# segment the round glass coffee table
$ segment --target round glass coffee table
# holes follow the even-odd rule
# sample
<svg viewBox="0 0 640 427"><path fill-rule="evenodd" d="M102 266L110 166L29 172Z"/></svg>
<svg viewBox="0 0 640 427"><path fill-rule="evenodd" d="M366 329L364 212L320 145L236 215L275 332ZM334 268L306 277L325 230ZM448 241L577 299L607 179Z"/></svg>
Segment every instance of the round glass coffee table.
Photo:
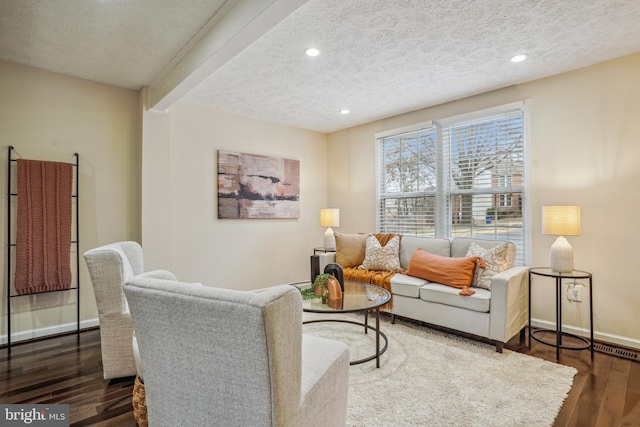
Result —
<svg viewBox="0 0 640 427"><path fill-rule="evenodd" d="M329 314L359 312L364 312L365 316L364 323L360 322L342 319L321 319L305 321L303 324L326 322L330 322L349 323L364 327L365 335L370 329L376 333L376 350L374 354L370 356L349 362L352 365L360 364L371 360L376 359L376 367L380 368L380 357L386 350L388 346L388 340L385 334L380 331L380 307L387 303L391 297L390 293L383 288L375 285L365 283L350 281L345 281L342 301L337 303L323 304L319 298L304 301L303 306L303 312ZM312 287L310 281L293 283L291 284L301 290ZM371 310L375 311L375 327L368 324L368 315ZM380 349L380 340L381 336L384 341L384 346Z"/></svg>

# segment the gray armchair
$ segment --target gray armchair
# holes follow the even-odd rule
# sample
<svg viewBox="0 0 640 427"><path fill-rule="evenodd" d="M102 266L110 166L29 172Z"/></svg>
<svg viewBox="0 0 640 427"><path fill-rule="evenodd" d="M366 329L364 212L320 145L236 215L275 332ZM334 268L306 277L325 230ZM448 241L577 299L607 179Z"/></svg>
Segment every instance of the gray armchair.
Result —
<svg viewBox="0 0 640 427"><path fill-rule="evenodd" d="M117 378L137 375L132 346L133 326L129 309L122 287L123 283L144 271L143 254L142 248L138 243L131 241L125 241L110 244L89 250L84 254L94 291L98 313L100 326L103 375L105 379ZM143 275L175 280L175 276L167 271L157 270Z"/></svg>
<svg viewBox="0 0 640 427"><path fill-rule="evenodd" d="M349 364L349 349L344 343L302 334L302 301L299 292L287 284L256 292L244 292L149 278L137 277L125 283L124 290L129 302L143 366L149 424L155 427L183 425L268 426L345 426L346 420Z"/></svg>

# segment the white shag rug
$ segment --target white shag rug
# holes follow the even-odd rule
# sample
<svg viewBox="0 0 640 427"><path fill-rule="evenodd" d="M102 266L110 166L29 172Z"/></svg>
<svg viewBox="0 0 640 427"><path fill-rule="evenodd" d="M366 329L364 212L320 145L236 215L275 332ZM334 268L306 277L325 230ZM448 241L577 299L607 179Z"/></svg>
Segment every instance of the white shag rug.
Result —
<svg viewBox="0 0 640 427"><path fill-rule="evenodd" d="M381 358L381 366L378 370L374 360L350 367L349 394L347 421L348 426L476 426L480 427L499 426L551 426L571 388L576 369L505 349L502 354L496 352L494 346L434 330L397 319L396 324L391 324L387 316L381 316L381 331L387 335L390 345ZM371 331L365 336L363 328L351 324L324 322L304 325L303 332L340 340L350 345L351 361L374 354L375 334ZM363 315L330 315L335 318L363 321ZM304 320L329 318L328 315L304 313ZM375 318L370 317L369 324L375 327Z"/></svg>

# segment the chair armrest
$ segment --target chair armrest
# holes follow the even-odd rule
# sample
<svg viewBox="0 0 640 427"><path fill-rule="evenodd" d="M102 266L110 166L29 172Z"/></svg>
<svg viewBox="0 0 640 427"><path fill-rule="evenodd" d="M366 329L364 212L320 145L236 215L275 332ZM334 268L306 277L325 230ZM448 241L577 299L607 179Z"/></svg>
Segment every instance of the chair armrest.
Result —
<svg viewBox="0 0 640 427"><path fill-rule="evenodd" d="M169 271L165 270L153 270L151 271L145 272L135 276L137 278L145 278L162 279L167 280L178 281L175 275Z"/></svg>
<svg viewBox="0 0 640 427"><path fill-rule="evenodd" d="M522 266L516 266L493 276L491 284L490 333L490 338L505 343L518 333L526 324L528 318L527 313L528 307L527 303L528 281L528 267Z"/></svg>

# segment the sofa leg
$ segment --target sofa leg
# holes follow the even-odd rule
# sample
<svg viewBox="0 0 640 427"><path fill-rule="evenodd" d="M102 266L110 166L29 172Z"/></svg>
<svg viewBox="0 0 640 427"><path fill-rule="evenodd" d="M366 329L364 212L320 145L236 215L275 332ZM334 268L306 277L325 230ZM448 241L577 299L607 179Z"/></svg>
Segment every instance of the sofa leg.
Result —
<svg viewBox="0 0 640 427"><path fill-rule="evenodd" d="M395 324L395 314L392 313L391 316L391 324Z"/></svg>
<svg viewBox="0 0 640 427"><path fill-rule="evenodd" d="M502 342L497 342L497 340L495 344L496 348L496 352L501 353L503 353L503 347L504 343Z"/></svg>
<svg viewBox="0 0 640 427"><path fill-rule="evenodd" d="M524 341L526 337L526 327L522 328L519 335L520 343L524 342Z"/></svg>

